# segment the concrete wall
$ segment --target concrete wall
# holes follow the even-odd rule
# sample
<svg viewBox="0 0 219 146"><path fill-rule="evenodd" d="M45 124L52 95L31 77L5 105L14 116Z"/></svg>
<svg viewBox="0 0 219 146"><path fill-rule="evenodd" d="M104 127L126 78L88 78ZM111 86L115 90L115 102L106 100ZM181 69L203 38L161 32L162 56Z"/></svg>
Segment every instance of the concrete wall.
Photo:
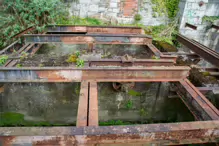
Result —
<svg viewBox="0 0 219 146"><path fill-rule="evenodd" d="M218 39L217 35L218 35L217 31L213 29L209 29L209 23L203 22L202 23L202 18L205 16L219 16L219 2L218 0L181 0L180 3L179 8L180 6L180 33L188 37L196 40L203 44L204 44L215 50L219 50L219 49L215 49L218 47L216 47L218 43ZM187 22L197 26L197 30L192 30L191 28L185 27L185 23ZM199 6L199 2L201 1L205 2L203 6Z"/></svg>
<svg viewBox="0 0 219 146"><path fill-rule="evenodd" d="M153 17L152 5L151 0L79 0L78 4L74 2L70 3L71 6L69 11L71 15L74 15L82 17L96 17L107 20L110 20L115 23L117 22L122 23L133 23L134 19L134 15L138 13L142 15L142 18L141 23L145 25L158 25L167 23L168 19L168 17L167 16Z"/></svg>

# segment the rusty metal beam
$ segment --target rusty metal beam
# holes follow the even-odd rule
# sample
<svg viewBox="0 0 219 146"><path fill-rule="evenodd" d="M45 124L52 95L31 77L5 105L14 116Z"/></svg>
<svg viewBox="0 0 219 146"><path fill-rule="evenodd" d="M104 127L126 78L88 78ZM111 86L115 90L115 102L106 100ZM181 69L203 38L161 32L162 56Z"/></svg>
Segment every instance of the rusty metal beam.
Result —
<svg viewBox="0 0 219 146"><path fill-rule="evenodd" d="M195 87L200 91L209 91L218 90L219 92L219 87Z"/></svg>
<svg viewBox="0 0 219 146"><path fill-rule="evenodd" d="M211 27L214 28L218 30L219 28L219 26L213 24Z"/></svg>
<svg viewBox="0 0 219 146"><path fill-rule="evenodd" d="M194 29L192 30L197 30L197 26L187 23L185 23L185 27L188 27Z"/></svg>
<svg viewBox="0 0 219 146"><path fill-rule="evenodd" d="M122 68L120 67L107 67L85 68L81 68L59 67L46 67L40 68L42 67L26 68L8 68L0 67L0 82L80 82L84 80L102 82L125 82L129 81L142 82L165 82L178 81L187 77L189 73L190 67L178 66L167 67L161 66L155 66L153 67L126 67Z"/></svg>
<svg viewBox="0 0 219 146"><path fill-rule="evenodd" d="M210 63L218 67L219 67L219 54L215 51L197 42L193 40L191 40L180 34L177 35L177 40L184 45L190 49L203 58Z"/></svg>
<svg viewBox="0 0 219 146"><path fill-rule="evenodd" d="M0 127L0 143L3 145L41 145L78 145L101 144L156 144L171 145L190 144L194 144L212 142L218 142L219 136L219 121L201 121L197 122L176 123L156 124L141 125L125 126L120 126L98 127L82 127L78 128L74 127Z"/></svg>
<svg viewBox="0 0 219 146"><path fill-rule="evenodd" d="M151 59L136 59L134 57L132 62L122 62L122 60L120 59L108 59L94 60L90 60L89 62L90 66L124 66L122 67L129 66L172 66L174 65L174 61L170 59L171 60L163 59L157 59L159 60Z"/></svg>
<svg viewBox="0 0 219 146"><path fill-rule="evenodd" d="M177 93L185 103L193 114L197 120L219 120L219 112L205 96L187 79L185 79L180 81L181 86L178 85Z"/></svg>
<svg viewBox="0 0 219 146"><path fill-rule="evenodd" d="M16 41L14 42L5 48L0 51L0 55L4 54L8 54L13 52L13 50L17 50L17 48L18 48L22 45L18 43L20 42Z"/></svg>
<svg viewBox="0 0 219 146"><path fill-rule="evenodd" d="M98 114L98 97L97 82L90 82L89 95L89 109L88 114L89 112L88 117L88 126L97 126L99 125Z"/></svg>
<svg viewBox="0 0 219 146"><path fill-rule="evenodd" d="M171 55L165 55L161 52L151 43L152 44L147 44L148 48L152 51L155 56L162 59L166 59L169 60L167 59L174 60L174 63L176 63L177 56L173 55L169 56Z"/></svg>
<svg viewBox="0 0 219 146"><path fill-rule="evenodd" d="M47 26L47 32L51 34L58 33L93 33L110 34L144 34L144 30L140 27L130 27L112 26L86 26L68 25L54 25L50 26Z"/></svg>
<svg viewBox="0 0 219 146"><path fill-rule="evenodd" d="M81 86L79 98L78 110L77 119L76 126L79 127L84 127L88 125L88 104L89 88L89 83L86 81L82 81L81 84Z"/></svg>
<svg viewBox="0 0 219 146"><path fill-rule="evenodd" d="M24 34L26 34L26 33L35 29L32 25L31 27L29 27L26 29L18 33L11 37L12 38L16 38L20 37Z"/></svg>
<svg viewBox="0 0 219 146"><path fill-rule="evenodd" d="M43 44L27 44L25 45L18 50L17 53L20 54L23 52L28 53L30 53L32 55L36 53L40 48L42 45ZM4 65L4 67L11 67L15 66L20 59L19 57L16 59L9 59Z"/></svg>
<svg viewBox="0 0 219 146"><path fill-rule="evenodd" d="M25 41L27 43L57 43L76 44L87 44L91 43L100 44L131 44L142 45L150 43L152 43L152 39L150 36L144 35L127 35L119 34L115 35L107 34L58 34L60 35L54 34L43 34L39 35L33 34L31 35L24 35Z"/></svg>

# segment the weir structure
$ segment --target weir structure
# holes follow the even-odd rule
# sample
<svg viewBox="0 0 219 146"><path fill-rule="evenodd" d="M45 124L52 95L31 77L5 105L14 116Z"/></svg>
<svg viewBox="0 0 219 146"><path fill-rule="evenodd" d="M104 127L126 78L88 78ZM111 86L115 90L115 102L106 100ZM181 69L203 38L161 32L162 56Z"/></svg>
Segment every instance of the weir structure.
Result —
<svg viewBox="0 0 219 146"><path fill-rule="evenodd" d="M15 42L0 52L2 54L9 54L15 49L20 55L22 51L34 54L39 50L42 44L49 43L88 44L87 51L92 52L95 48L95 44L125 44L144 45L157 59L136 59L129 56L123 56L119 59L110 59L90 60L86 62L84 68L64 67L15 67L18 60L17 58L12 58L7 61L4 67L0 67L0 82L3 83L25 82L23 83L36 82L81 82L76 127L0 127L0 145L85 145L118 144L146 144L169 145L194 144L203 143L217 143L219 140L219 110L200 92L208 87L195 87L187 78L191 68L187 66L175 66L177 55L171 55L160 52L152 43L152 37L145 35L143 30L139 27L121 27L99 26L67 26L57 25L55 26L48 26L46 34L25 34L30 28L16 35L24 38L25 42L22 46ZM178 95L192 113L196 121L192 122L149 124L122 126L98 126L98 98L97 83L100 82L171 82L174 86ZM188 47L196 53L195 55L203 58L216 66L215 68L219 68L219 54L193 40L189 39L184 36L179 34L177 37L179 42Z"/></svg>

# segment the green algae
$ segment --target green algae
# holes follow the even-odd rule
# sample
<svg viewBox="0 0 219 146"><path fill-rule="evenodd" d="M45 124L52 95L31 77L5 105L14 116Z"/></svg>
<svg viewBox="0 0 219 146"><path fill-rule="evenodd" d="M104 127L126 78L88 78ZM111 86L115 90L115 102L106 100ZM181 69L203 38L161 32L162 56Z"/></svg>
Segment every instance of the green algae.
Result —
<svg viewBox="0 0 219 146"><path fill-rule="evenodd" d="M38 122L32 121L27 121L24 119L24 115L19 113L10 112L6 112L4 113L0 113L0 127L9 127L24 126L28 127L29 126L37 126L35 127L40 126L75 126L75 123L70 124L54 123L43 121Z"/></svg>

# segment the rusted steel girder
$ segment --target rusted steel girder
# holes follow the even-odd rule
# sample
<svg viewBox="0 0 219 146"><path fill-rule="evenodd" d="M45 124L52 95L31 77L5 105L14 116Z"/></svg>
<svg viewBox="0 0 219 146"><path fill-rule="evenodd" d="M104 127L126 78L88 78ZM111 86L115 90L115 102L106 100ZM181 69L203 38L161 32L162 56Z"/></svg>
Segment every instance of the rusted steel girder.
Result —
<svg viewBox="0 0 219 146"><path fill-rule="evenodd" d="M124 66L122 67L129 66L149 66L147 67L152 66L173 66L174 64L174 60L158 59L159 60L151 59L137 59L133 58L133 60L129 62L122 62L122 60L120 59L108 59L94 60L90 60L89 63L90 66Z"/></svg>
<svg viewBox="0 0 219 146"><path fill-rule="evenodd" d="M28 53L30 53L32 55L36 53L40 48L42 45L40 44L27 44L25 45L18 50L17 53L20 54L23 52ZM7 61L4 65L4 67L11 67L15 66L20 59L20 58L16 59L11 59Z"/></svg>
<svg viewBox="0 0 219 146"><path fill-rule="evenodd" d="M165 55L161 52L151 43L152 44L147 44L148 48L152 51L155 56L162 59L166 59L169 60L167 59L174 60L175 64L176 62L177 56L175 55Z"/></svg>
<svg viewBox="0 0 219 146"><path fill-rule="evenodd" d="M78 109L77 120L76 125L77 127L81 127L88 126L88 105L89 99L88 101L89 91L89 83L86 81L82 81L81 84L79 99Z"/></svg>
<svg viewBox="0 0 219 146"><path fill-rule="evenodd" d="M20 42L16 41L14 42L2 50L0 51L0 55L5 54L7 54L11 53L15 50L16 50L22 46L21 44L18 43Z"/></svg>
<svg viewBox="0 0 219 146"><path fill-rule="evenodd" d="M197 26L187 23L185 23L185 27L188 27L194 29L192 30L197 30Z"/></svg>
<svg viewBox="0 0 219 146"><path fill-rule="evenodd" d="M47 26L47 33L53 34L54 33L90 33L109 34L144 34L144 30L140 27L130 27L112 26L83 26L65 25L54 25L50 26Z"/></svg>
<svg viewBox="0 0 219 146"><path fill-rule="evenodd" d="M201 121L197 122L176 123L158 124L139 125L127 126L119 126L97 127L82 127L78 128L74 127L0 127L0 144L5 146L10 145L35 145L33 146L42 145L57 145L61 146L72 145L79 145L102 144L126 144L130 143L137 144L154 144L171 145L190 144L194 144L212 142L218 142L219 136L219 121Z"/></svg>
<svg viewBox="0 0 219 146"><path fill-rule="evenodd" d="M100 44L131 44L142 45L150 43L152 43L152 39L150 36L144 35L124 35L122 34L118 35L112 34L114 35L108 34L58 34L60 35L54 34L43 34L39 35L33 34L31 35L24 35L25 41L27 43L57 43L76 44L87 44L91 43Z"/></svg>
<svg viewBox="0 0 219 146"><path fill-rule="evenodd" d="M218 30L219 28L219 26L213 24L211 27L214 28Z"/></svg>
<svg viewBox="0 0 219 146"><path fill-rule="evenodd" d="M219 54L215 51L197 42L193 40L191 40L180 34L177 35L177 40L184 45L190 49L203 58L210 63L218 67L219 67Z"/></svg>
<svg viewBox="0 0 219 146"><path fill-rule="evenodd" d="M98 114L98 95L97 82L90 82L89 87L89 104L88 119L88 126L97 126L99 125Z"/></svg>
<svg viewBox="0 0 219 146"><path fill-rule="evenodd" d="M180 83L175 83L177 87L177 93L181 98L183 101L187 106L197 120L219 120L219 112L205 96L187 79L183 79L185 80L181 80Z"/></svg>
<svg viewBox="0 0 219 146"><path fill-rule="evenodd" d="M140 82L161 82L178 81L184 79L188 76L190 68L189 67L179 66L165 67L157 66L155 67L126 67L122 68L120 67L116 68L108 67L84 68L80 69L81 68L59 67L47 67L39 68L41 67L27 68L3 68L5 67L0 68L0 82L80 82L84 80L90 81L105 82L125 82L129 81Z"/></svg>
<svg viewBox="0 0 219 146"><path fill-rule="evenodd" d="M32 25L31 27L29 27L26 29L18 33L11 37L12 38L16 38L20 37L24 34L26 34L26 33L35 29Z"/></svg>

